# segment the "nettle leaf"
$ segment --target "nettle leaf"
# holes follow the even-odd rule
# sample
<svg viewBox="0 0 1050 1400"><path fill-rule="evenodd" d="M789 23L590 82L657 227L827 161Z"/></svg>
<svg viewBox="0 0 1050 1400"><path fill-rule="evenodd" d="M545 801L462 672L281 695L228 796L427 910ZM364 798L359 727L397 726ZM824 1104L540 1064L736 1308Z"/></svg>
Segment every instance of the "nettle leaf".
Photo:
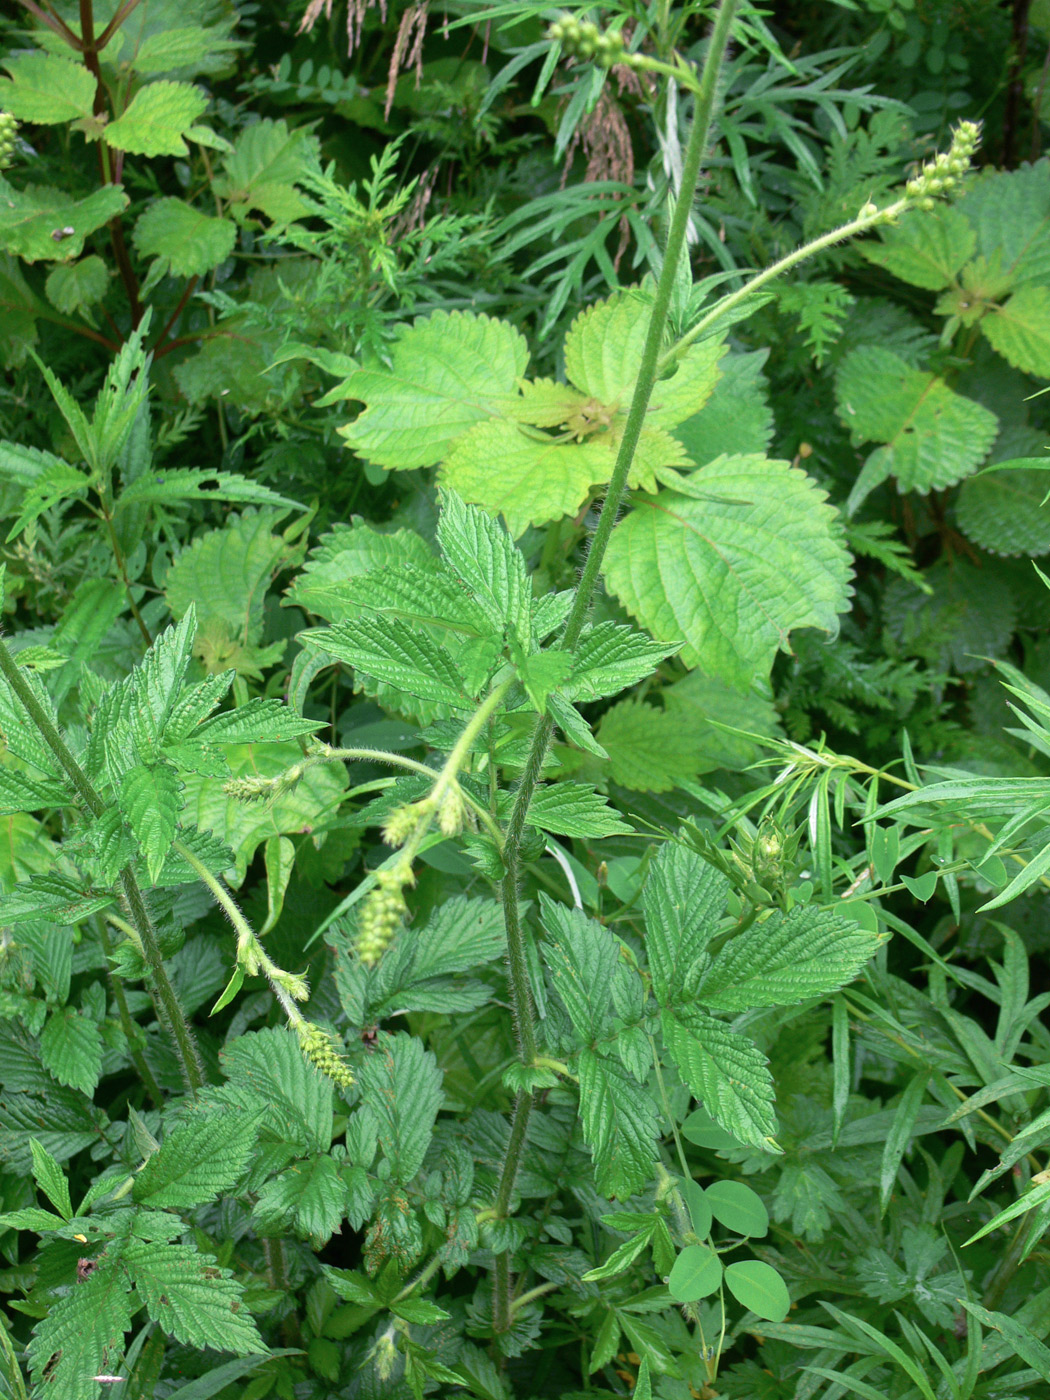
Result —
<svg viewBox="0 0 1050 1400"><path fill-rule="evenodd" d="M1044 378L1050 377L1050 286L1024 286L1001 305L992 307L980 322L981 329L990 344L1009 364L1023 372Z"/></svg>
<svg viewBox="0 0 1050 1400"><path fill-rule="evenodd" d="M396 575L406 570L417 570L425 574L434 570L437 561L430 547L413 531L402 529L385 534L362 522L338 524L315 546L288 593L288 601L331 622L341 621L357 615L360 607L346 591L346 582L372 574Z"/></svg>
<svg viewBox="0 0 1050 1400"><path fill-rule="evenodd" d="M580 1115L584 1138L593 1153L596 1183L601 1193L623 1200L644 1188L653 1177L659 1131L656 1108L648 1091L631 1078L618 1062L600 1056L592 1049L583 1049L579 1056Z"/></svg>
<svg viewBox="0 0 1050 1400"><path fill-rule="evenodd" d="M432 1053L425 1051L421 1040L403 1033L393 1035L383 1032L372 1054L362 1061L358 1072L362 1101L374 1114L378 1124L379 1144L391 1168L392 1181L405 1186L419 1171L432 1135L434 1121L443 1101L442 1074Z"/></svg>
<svg viewBox="0 0 1050 1400"><path fill-rule="evenodd" d="M10 76L0 79L0 109L23 121L35 124L59 124L91 116L96 90L96 79L85 65L53 54L38 51L5 58L4 67Z"/></svg>
<svg viewBox="0 0 1050 1400"><path fill-rule="evenodd" d="M347 663L379 681L384 682L419 698L461 708L469 705L470 697L465 691L463 682L449 653L420 629L398 619L358 617L352 621L338 623L332 628L311 630L300 634L301 639Z"/></svg>
<svg viewBox="0 0 1050 1400"><path fill-rule="evenodd" d="M68 1007L60 1011L52 1011L40 1039L41 1061L58 1082L80 1091L89 1096L93 1094L101 1076L103 1045L99 1026L91 1017L73 1008Z"/></svg>
<svg viewBox="0 0 1050 1400"><path fill-rule="evenodd" d="M901 488L923 494L952 485L974 471L986 457L999 430L998 418L986 407L953 392L939 376L913 369L895 353L872 344L851 351L844 359L836 377L837 411L856 444L872 440L886 445L872 453L850 498L851 509L889 474L896 477Z"/></svg>
<svg viewBox="0 0 1050 1400"><path fill-rule="evenodd" d="M178 1122L166 1135L160 1148L150 1156L136 1176L132 1196L134 1200L154 1208L191 1209L215 1199L229 1190L241 1175L250 1158L262 1112L241 1113L225 1110L220 1113L200 1113Z"/></svg>
<svg viewBox="0 0 1050 1400"><path fill-rule="evenodd" d="M38 1187L46 1196L65 1220L71 1219L73 1214L68 1182L57 1161L40 1143L34 1139L29 1142L33 1161L33 1175Z"/></svg>
<svg viewBox="0 0 1050 1400"><path fill-rule="evenodd" d="M80 257L87 237L121 213L128 204L128 197L120 186L106 185L81 199L74 200L65 192L45 186L29 185L17 191L0 175L0 247L27 262L48 261L70 261Z"/></svg>
<svg viewBox="0 0 1050 1400"><path fill-rule="evenodd" d="M437 312L403 331L391 349L391 368L358 369L344 383L345 395L368 405L355 422L340 430L351 448L365 459L392 470L437 465L449 445L475 424L488 419L515 390L528 362L525 340L513 326L480 314L460 312Z"/></svg>
<svg viewBox="0 0 1050 1400"><path fill-rule="evenodd" d="M649 870L642 901L646 922L646 949L655 997L662 1005L682 995L690 971L705 951L725 912L730 887L727 878L706 862L694 851L678 842L666 842L661 847Z"/></svg>
<svg viewBox="0 0 1050 1400"><path fill-rule="evenodd" d="M991 266L998 268L1014 290L1028 284L1045 284L1050 281L1050 169L1041 161L1013 172L986 170L974 181L954 206L973 226L977 236L977 251Z"/></svg>
<svg viewBox="0 0 1050 1400"><path fill-rule="evenodd" d="M881 244L863 242L858 245L860 253L870 262L886 269L905 282L930 290L939 290L949 286L976 251L977 237L969 221L958 207L946 204L931 212L915 210L905 214L891 227L881 229Z"/></svg>
<svg viewBox="0 0 1050 1400"><path fill-rule="evenodd" d="M493 416L457 438L442 463L440 481L466 499L503 516L512 535L519 538L531 524L537 526L577 513L593 487L610 479L615 459L610 440L563 441Z"/></svg>
<svg viewBox="0 0 1050 1400"><path fill-rule="evenodd" d="M337 948L336 981L342 1004L352 1024L369 1025L406 1010L447 1013L472 1011L489 1001L493 993L487 984L464 975L504 955L506 944L500 908L494 901L455 895L442 902L422 927L414 927L411 938L398 939L377 966L368 969L343 943Z"/></svg>
<svg viewBox="0 0 1050 1400"><path fill-rule="evenodd" d="M328 1151L332 1137L333 1090L331 1081L306 1062L299 1048L298 1037L281 1027L241 1035L222 1051L221 1059L224 1070L235 1089L248 1091L245 1107L250 1110L265 1107L264 1125L275 1136L308 1152Z"/></svg>
<svg viewBox="0 0 1050 1400"><path fill-rule="evenodd" d="M281 743L312 732L323 726L323 722L306 719L298 715L280 700L253 697L244 704L206 719L187 732L178 734L179 738L210 745ZM165 732L165 741L172 727L170 723Z"/></svg>
<svg viewBox="0 0 1050 1400"><path fill-rule="evenodd" d="M156 881L175 837L180 800L180 781L174 768L165 763L135 766L123 775L119 792L120 809L132 832L145 859L151 881Z"/></svg>
<svg viewBox="0 0 1050 1400"><path fill-rule="evenodd" d="M745 1011L754 1007L790 1005L834 992L855 978L882 942L881 938L833 910L798 906L785 916L775 910L767 919L756 923L721 948L697 995L707 1005L722 1011Z"/></svg>
<svg viewBox="0 0 1050 1400"><path fill-rule="evenodd" d="M36 1325L27 1349L31 1374L41 1394L61 1395L64 1400L97 1400L99 1388L93 1376L111 1371L123 1349L124 1334L131 1326L131 1310L126 1279L116 1261L104 1255L104 1261L81 1283L72 1288L52 1305L46 1318Z"/></svg>
<svg viewBox="0 0 1050 1400"><path fill-rule="evenodd" d="M444 561L461 583L465 585L493 628L517 637L523 646L529 643L532 591L524 559L503 527L483 511L465 503L454 491L446 490L443 494L437 534Z"/></svg>
<svg viewBox="0 0 1050 1400"><path fill-rule="evenodd" d="M637 499L633 510L613 531L605 563L606 583L626 607L659 641L676 642L685 638L682 659L742 691L769 671L777 650L788 650L788 634L797 627L816 627L834 636L849 600L850 558L825 492L799 469L760 457L724 457L680 480L676 490ZM666 560L675 559L675 569L667 569Z"/></svg>
<svg viewBox="0 0 1050 1400"><path fill-rule="evenodd" d="M616 694L650 676L661 661L674 654L678 647L654 641L643 632L608 620L587 628L576 647L572 672L562 689L571 700L588 702Z"/></svg>
<svg viewBox="0 0 1050 1400"><path fill-rule="evenodd" d="M253 1222L266 1234L292 1229L300 1238L308 1239L316 1249L321 1249L339 1228L345 1212L346 1191L336 1161L328 1154L289 1164L278 1177L264 1185L252 1210Z"/></svg>
<svg viewBox="0 0 1050 1400"><path fill-rule="evenodd" d="M109 146L130 153L151 156L165 155L184 156L190 151L184 139L208 105L208 97L202 90L188 83L160 80L144 86L137 92L124 112L104 127L105 140Z"/></svg>
<svg viewBox="0 0 1050 1400"><path fill-rule="evenodd" d="M285 121L266 118L246 126L238 135L231 150L223 157L224 172L215 181L215 192L228 202L235 217L241 220L252 210L258 210L274 223L285 224L309 215L312 206L295 187L319 150L317 138L304 129L290 131Z"/></svg>
<svg viewBox="0 0 1050 1400"><path fill-rule="evenodd" d="M526 820L533 826L556 835L598 838L619 834L631 834L633 830L592 786L576 783L561 782L537 788L530 803Z"/></svg>
<svg viewBox="0 0 1050 1400"><path fill-rule="evenodd" d="M161 258L170 273L183 277L199 276L216 267L228 257L236 243L237 227L231 220L206 214L180 199L169 197L154 201L136 221L132 237L137 250L143 258Z"/></svg>
<svg viewBox="0 0 1050 1400"><path fill-rule="evenodd" d="M663 1013L664 1046L678 1067L684 1081L714 1119L737 1139L767 1151L780 1151L774 1139L777 1127L774 1109L774 1088L766 1058L751 1040L733 1031L726 1025L696 1008L680 1008Z"/></svg>
<svg viewBox="0 0 1050 1400"><path fill-rule="evenodd" d="M745 353L731 353L720 363L721 375L706 405L673 428L674 435L684 446L691 460L699 467L724 454L766 454L774 433L773 413L768 401L768 384L761 370L770 355L767 349Z"/></svg>
<svg viewBox="0 0 1050 1400"><path fill-rule="evenodd" d="M31 812L46 808L76 805L76 794L65 783L35 780L10 768L0 768L0 815Z"/></svg>
<svg viewBox="0 0 1050 1400"><path fill-rule="evenodd" d="M53 306L63 314L70 315L84 308L93 306L103 299L108 288L110 273L104 261L98 255L91 255L76 262L56 266L48 275L45 286L46 295Z"/></svg>
<svg viewBox="0 0 1050 1400"><path fill-rule="evenodd" d="M0 917L5 925L15 925L28 919L41 918L53 923L70 925L80 923L115 902L115 895L109 891L86 890L69 878L49 873L32 876L16 885L9 893L0 894Z"/></svg>
<svg viewBox="0 0 1050 1400"><path fill-rule="evenodd" d="M618 941L609 931L577 909L569 909L541 893L541 921L549 938L542 944L542 953L556 991L566 1008L576 1030L584 1043L591 1044L603 1034L609 1020L613 985L620 963L620 947Z"/></svg>
<svg viewBox="0 0 1050 1400"><path fill-rule="evenodd" d="M229 1269L220 1268L211 1256L200 1254L188 1245L131 1239L121 1250L121 1260L134 1282L135 1292L151 1318L170 1336L194 1348L204 1347L243 1355L267 1352L266 1347L243 1300L241 1286L232 1279Z"/></svg>
<svg viewBox="0 0 1050 1400"><path fill-rule="evenodd" d="M994 554L1032 556L1050 552L1050 509L1044 502L1050 487L1050 458L1020 458L994 464L994 468L979 473L963 483L956 501L956 512L960 529L974 543Z"/></svg>
<svg viewBox="0 0 1050 1400"><path fill-rule="evenodd" d="M632 697L612 705L602 716L596 736L608 759L610 777L618 784L639 792L662 792L671 790L684 780L695 776L700 766L700 753L695 730L688 728L674 714Z"/></svg>

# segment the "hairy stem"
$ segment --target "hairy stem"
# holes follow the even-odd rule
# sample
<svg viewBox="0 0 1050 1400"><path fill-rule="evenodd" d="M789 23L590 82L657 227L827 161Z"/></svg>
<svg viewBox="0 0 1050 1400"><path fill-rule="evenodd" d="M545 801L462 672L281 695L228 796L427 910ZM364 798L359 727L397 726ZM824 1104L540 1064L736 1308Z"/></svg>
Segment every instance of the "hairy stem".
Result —
<svg viewBox="0 0 1050 1400"><path fill-rule="evenodd" d="M716 102L718 79L738 0L720 0L695 101L692 125L683 162L681 184L671 221L637 379L610 482L561 639L564 649L571 650L579 640L594 596L603 559L617 517L654 386L661 371L661 352L674 284L687 233L688 223ZM553 729L553 721L546 714L538 719L507 827L503 850L505 873L500 887L508 947L508 968L515 1029L524 1064L532 1064L536 1053L534 1018L524 938L518 908L521 842L527 811L538 782ZM497 1213L505 1215L523 1152L532 1104L532 1095L521 1093L515 1105L511 1136L503 1163L497 1195ZM506 1252L496 1257L493 1324L498 1332L510 1327L510 1258Z"/></svg>
<svg viewBox="0 0 1050 1400"><path fill-rule="evenodd" d="M132 1018L121 978L108 966L112 951L112 947L105 918L96 915L94 922L107 962L108 978L116 1006L121 1027L128 1044L130 1058L155 1107L160 1108L163 1104L163 1094L141 1050L134 1048L139 1028Z"/></svg>
<svg viewBox="0 0 1050 1400"><path fill-rule="evenodd" d="M193 1035L166 971L157 936L132 867L128 864L121 873L120 878L125 898L141 942L142 955L148 967L161 1022L172 1041L187 1088L192 1096L203 1086L204 1078ZM0 639L0 671L20 701L40 735L57 759L88 811L99 818L107 809L105 803L73 756L58 730L40 703L4 642Z"/></svg>

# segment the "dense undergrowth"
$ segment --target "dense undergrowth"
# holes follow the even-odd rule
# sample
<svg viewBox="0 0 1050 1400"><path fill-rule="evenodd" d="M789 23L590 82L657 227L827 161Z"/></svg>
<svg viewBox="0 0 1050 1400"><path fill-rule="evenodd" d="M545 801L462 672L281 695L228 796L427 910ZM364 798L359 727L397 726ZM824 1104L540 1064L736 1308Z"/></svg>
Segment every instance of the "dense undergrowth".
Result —
<svg viewBox="0 0 1050 1400"><path fill-rule="evenodd" d="M523 0L353 1L21 0L0 19L0 497L4 637L0 645L0 1397L63 1400L456 1396L783 1400L1028 1400L1050 1387L1050 986L1050 679L1046 384L1050 379L1050 162L1040 156L1049 105L1050 7L954 0L646 4L568 14Z"/></svg>

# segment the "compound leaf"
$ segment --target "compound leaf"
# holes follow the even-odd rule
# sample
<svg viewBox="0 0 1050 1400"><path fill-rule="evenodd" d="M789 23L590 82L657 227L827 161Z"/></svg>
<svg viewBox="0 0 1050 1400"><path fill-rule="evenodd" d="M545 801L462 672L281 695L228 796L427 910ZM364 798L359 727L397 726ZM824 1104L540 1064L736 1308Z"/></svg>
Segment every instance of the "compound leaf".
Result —
<svg viewBox="0 0 1050 1400"><path fill-rule="evenodd" d="M166 197L153 202L137 220L133 234L134 245L142 257L163 259L168 270L174 275L184 277L199 276L217 266L229 256L237 238L237 227L231 220L206 214L177 197Z"/></svg>
<svg viewBox="0 0 1050 1400"><path fill-rule="evenodd" d="M374 1051L360 1064L359 1079L363 1103L372 1109L378 1123L379 1144L390 1165L393 1181L402 1185L409 1183L419 1170L431 1137L434 1121L443 1100L442 1074L432 1053L425 1051L421 1040L403 1033L392 1035L383 1032Z"/></svg>
<svg viewBox="0 0 1050 1400"><path fill-rule="evenodd" d="M643 896L646 925L646 948L655 996L662 1005L682 994L687 974L704 952L725 911L729 890L729 880L692 850L678 842L667 842L661 848L650 868Z"/></svg>
<svg viewBox="0 0 1050 1400"><path fill-rule="evenodd" d="M134 835L146 862L151 881L157 880L175 836L180 800L180 783L176 770L165 762L148 765L137 765L123 774L119 794L120 809Z"/></svg>
<svg viewBox="0 0 1050 1400"><path fill-rule="evenodd" d="M244 1301L240 1285L234 1281L228 1269L220 1268L210 1256L202 1255L190 1246L132 1239L124 1247L120 1256L150 1317L169 1335L188 1345L245 1355L267 1351Z"/></svg>
<svg viewBox="0 0 1050 1400"><path fill-rule="evenodd" d="M41 1061L58 1082L78 1090L89 1096L93 1094L101 1075L103 1047L100 1028L92 1018L73 1008L68 1007L52 1013L41 1035L40 1044Z"/></svg>

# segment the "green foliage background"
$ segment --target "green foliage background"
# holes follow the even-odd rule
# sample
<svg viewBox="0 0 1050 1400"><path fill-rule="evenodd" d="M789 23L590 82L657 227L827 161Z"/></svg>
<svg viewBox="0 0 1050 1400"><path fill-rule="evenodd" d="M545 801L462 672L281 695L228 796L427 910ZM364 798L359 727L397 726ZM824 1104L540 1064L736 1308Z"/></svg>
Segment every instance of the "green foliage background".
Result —
<svg viewBox="0 0 1050 1400"><path fill-rule="evenodd" d="M1008 1400L1050 1387L1050 1040L1045 1022L1050 866L1047 399L1050 376L1050 5L956 0L738 4L682 257L663 262L717 4L694 0L571 12L612 38L548 29L560 12L522 0L315 0L306 8L220 0L22 0L0 16L0 498L4 633L0 672L0 1397L144 1400L478 1397ZM599 574L574 593L625 441L634 455ZM631 416L660 289L670 290L657 379L634 441ZM930 165L963 119L983 124L973 171ZM754 274L816 243L790 274L751 285Z"/></svg>

